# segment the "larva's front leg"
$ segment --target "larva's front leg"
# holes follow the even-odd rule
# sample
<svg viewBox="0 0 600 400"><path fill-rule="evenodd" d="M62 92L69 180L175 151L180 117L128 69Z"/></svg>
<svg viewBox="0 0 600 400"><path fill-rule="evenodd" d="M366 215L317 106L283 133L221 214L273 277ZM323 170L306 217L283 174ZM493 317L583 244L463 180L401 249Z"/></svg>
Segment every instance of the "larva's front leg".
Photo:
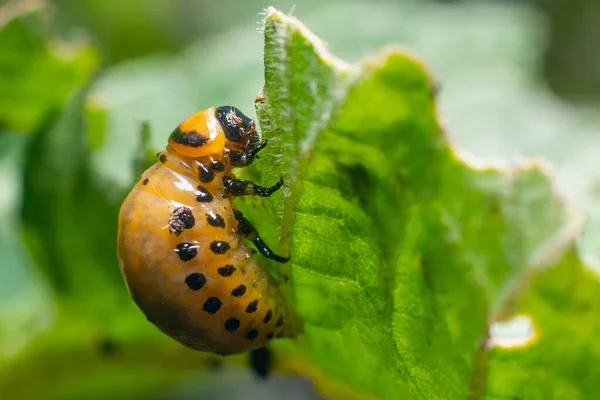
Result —
<svg viewBox="0 0 600 400"><path fill-rule="evenodd" d="M239 233L248 239L253 242L253 243L262 255L268 258L276 261L280 263L286 263L291 258L280 256L275 254L263 240L259 235L256 229L243 215L241 211L235 209L234 213L234 217L238 223L238 233Z"/></svg>
<svg viewBox="0 0 600 400"><path fill-rule="evenodd" d="M232 196L255 195L263 197L269 197L283 186L283 178L273 185L269 187L259 186L250 181L235 179L226 175L223 179L223 185L225 193Z"/></svg>

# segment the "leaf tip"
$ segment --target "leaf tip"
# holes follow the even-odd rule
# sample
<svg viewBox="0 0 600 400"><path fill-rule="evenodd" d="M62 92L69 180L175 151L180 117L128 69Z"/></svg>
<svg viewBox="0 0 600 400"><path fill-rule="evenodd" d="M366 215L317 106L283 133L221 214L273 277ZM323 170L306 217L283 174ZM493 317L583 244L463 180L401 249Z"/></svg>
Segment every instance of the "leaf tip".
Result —
<svg viewBox="0 0 600 400"><path fill-rule="evenodd" d="M287 43L294 35L299 35L312 45L316 54L326 63L330 65L335 69L339 71L343 71L352 69L351 65L336 57L330 53L323 41L312 32L299 20L293 16L287 14L280 11L273 6L269 6L266 10L264 23L266 39L274 39L279 42Z"/></svg>

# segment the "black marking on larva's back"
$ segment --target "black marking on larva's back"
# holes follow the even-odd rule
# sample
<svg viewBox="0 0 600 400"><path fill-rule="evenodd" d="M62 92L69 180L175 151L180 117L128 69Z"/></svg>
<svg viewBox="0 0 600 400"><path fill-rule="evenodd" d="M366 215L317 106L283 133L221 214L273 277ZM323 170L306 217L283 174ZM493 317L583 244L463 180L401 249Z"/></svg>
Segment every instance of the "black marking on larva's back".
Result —
<svg viewBox="0 0 600 400"><path fill-rule="evenodd" d="M209 141L209 137L203 135L196 131L191 131L183 132L177 127L171 134L171 138L177 143L187 146L194 147L200 147Z"/></svg>
<svg viewBox="0 0 600 400"><path fill-rule="evenodd" d="M202 288L205 284L206 282L206 277L201 273L192 273L186 277L185 282L191 290L198 290Z"/></svg>
<svg viewBox="0 0 600 400"><path fill-rule="evenodd" d="M212 195L207 189L200 185L197 186L196 195L196 201L199 202L204 202L204 203L213 201L213 197Z"/></svg>
<svg viewBox="0 0 600 400"><path fill-rule="evenodd" d="M159 161L164 164L167 160L167 156L164 154L160 154L159 157Z"/></svg>
<svg viewBox="0 0 600 400"><path fill-rule="evenodd" d="M145 178L147 179L144 179L142 183L144 186L148 184L149 183L149 179Z"/></svg>
<svg viewBox="0 0 600 400"><path fill-rule="evenodd" d="M283 324L283 316L280 316L276 323L276 327L281 327Z"/></svg>
<svg viewBox="0 0 600 400"><path fill-rule="evenodd" d="M240 325L240 321L238 319L234 318L230 318L225 322L224 326L227 331L232 332L233 332L238 329Z"/></svg>
<svg viewBox="0 0 600 400"><path fill-rule="evenodd" d="M218 268L218 273L223 277L228 277L232 275L236 270L237 268L232 265L226 265L226 266Z"/></svg>
<svg viewBox="0 0 600 400"><path fill-rule="evenodd" d="M235 142L240 142L244 139L244 135L254 129L254 122L235 107L229 106L222 106L215 109L216 116L228 140Z"/></svg>
<svg viewBox="0 0 600 400"><path fill-rule="evenodd" d="M246 286L242 284L232 290L231 295L235 297L240 297L244 295L246 291Z"/></svg>
<svg viewBox="0 0 600 400"><path fill-rule="evenodd" d="M266 337L266 338L270 340L271 339L274 337L274 333L272 332L271 332L267 334Z"/></svg>
<svg viewBox="0 0 600 400"><path fill-rule="evenodd" d="M216 160L211 160L210 164L210 168L215 171L224 171L225 166L223 162Z"/></svg>
<svg viewBox="0 0 600 400"><path fill-rule="evenodd" d="M265 323L269 323L272 317L273 313L271 309L269 309L266 314L264 318L263 317L263 322Z"/></svg>
<svg viewBox="0 0 600 400"><path fill-rule="evenodd" d="M217 214L212 211L211 210L207 216L207 220L208 224L214 227L216 227L225 228L226 226L224 218L218 214Z"/></svg>
<svg viewBox="0 0 600 400"><path fill-rule="evenodd" d="M255 301L250 302L247 307L245 311L247 313L253 313L257 311L259 301L257 300L253 300Z"/></svg>
<svg viewBox="0 0 600 400"><path fill-rule="evenodd" d="M179 244L175 247L175 252L177 252L179 256L182 261L188 261L194 258L197 254L197 246L191 243L183 242Z"/></svg>
<svg viewBox="0 0 600 400"><path fill-rule="evenodd" d="M214 241L210 244L210 248L213 253L221 255L226 253L230 248L230 246L228 242L222 241Z"/></svg>
<svg viewBox="0 0 600 400"><path fill-rule="evenodd" d="M199 175L199 180L202 182L206 183L211 182L214 178L214 174L212 170L209 167L202 163L198 163Z"/></svg>
<svg viewBox="0 0 600 400"><path fill-rule="evenodd" d="M253 330L248 331L246 335L246 338L250 340L254 339L259 335L259 331L255 329L251 329Z"/></svg>
<svg viewBox="0 0 600 400"><path fill-rule="evenodd" d="M170 217L169 222L169 229L171 234L178 236L182 233L184 229L190 229L194 227L195 223L195 219L193 215L191 207L182 206L173 210Z"/></svg>
<svg viewBox="0 0 600 400"><path fill-rule="evenodd" d="M222 303L219 298L213 297L209 297L205 302L203 306L203 310L208 313L210 314L214 314L221 308L222 304Z"/></svg>

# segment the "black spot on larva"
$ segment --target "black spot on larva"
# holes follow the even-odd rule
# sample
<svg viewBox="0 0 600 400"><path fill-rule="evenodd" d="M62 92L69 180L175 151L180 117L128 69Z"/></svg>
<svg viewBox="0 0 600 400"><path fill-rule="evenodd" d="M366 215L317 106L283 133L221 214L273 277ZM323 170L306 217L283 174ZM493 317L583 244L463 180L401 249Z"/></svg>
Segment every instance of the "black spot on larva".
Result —
<svg viewBox="0 0 600 400"><path fill-rule="evenodd" d="M265 347L264 347L251 351L250 356L250 365L252 369L259 378L265 379L269 374L271 368L271 364L272 358L271 351Z"/></svg>
<svg viewBox="0 0 600 400"><path fill-rule="evenodd" d="M225 166L223 162L215 160L212 160L210 163L210 168L215 171L223 171Z"/></svg>
<svg viewBox="0 0 600 400"><path fill-rule="evenodd" d="M246 291L246 286L242 284L232 290L231 295L235 297L241 297Z"/></svg>
<svg viewBox="0 0 600 400"><path fill-rule="evenodd" d="M147 185L149 183L149 179L145 178L147 179L144 179L142 183L143 185Z"/></svg>
<svg viewBox="0 0 600 400"><path fill-rule="evenodd" d="M164 164L167 160L167 156L164 154L160 154L159 159L160 162Z"/></svg>
<svg viewBox="0 0 600 400"><path fill-rule="evenodd" d="M221 307L222 303L218 298L214 297L209 297L206 301L203 306L203 310L210 314L215 314Z"/></svg>
<svg viewBox="0 0 600 400"><path fill-rule="evenodd" d="M265 323L269 323L270 319L271 320L273 313L271 309L269 309L266 314L264 318L263 317L263 322Z"/></svg>
<svg viewBox="0 0 600 400"><path fill-rule="evenodd" d="M186 277L185 282L191 290L198 290L202 288L206 282L206 277L201 273L192 273Z"/></svg>
<svg viewBox="0 0 600 400"><path fill-rule="evenodd" d="M184 229L191 229L195 224L195 219L192 213L192 209L188 207L182 206L175 209L171 214L169 221L169 229L171 234L178 236L182 233Z"/></svg>
<svg viewBox="0 0 600 400"><path fill-rule="evenodd" d="M197 188L196 193L196 200L199 202L210 202L214 199L213 198L212 194L206 189L202 186L200 184Z"/></svg>
<svg viewBox="0 0 600 400"><path fill-rule="evenodd" d="M185 207L181 207L181 212L179 216L180 219L183 224L185 229L192 229L195 224L195 219L190 208Z"/></svg>
<svg viewBox="0 0 600 400"><path fill-rule="evenodd" d="M211 226L216 227L224 228L226 227L224 218L218 214L215 213L211 211L207 215L207 221Z"/></svg>
<svg viewBox="0 0 600 400"><path fill-rule="evenodd" d="M198 166L199 170L199 179L200 181L205 183L210 182L214 179L214 174L212 170L204 164L199 162Z"/></svg>
<svg viewBox="0 0 600 400"><path fill-rule="evenodd" d="M235 271L237 268L232 265L226 265L226 266L218 268L218 274L224 277L228 277L232 275Z"/></svg>
<svg viewBox="0 0 600 400"><path fill-rule="evenodd" d="M251 329L253 330L248 331L246 335L247 339L251 340L256 338L258 336L259 332L259 331L255 329Z"/></svg>
<svg viewBox="0 0 600 400"><path fill-rule="evenodd" d="M218 254L223 254L227 252L230 248L230 244L224 241L214 241L210 244L210 248L213 253Z"/></svg>
<svg viewBox="0 0 600 400"><path fill-rule="evenodd" d="M186 146L195 147L199 147L203 145L210 139L196 131L191 131L183 132L177 127L171 134L170 136L175 142Z"/></svg>
<svg viewBox="0 0 600 400"><path fill-rule="evenodd" d="M194 258L197 254L197 246L191 243L183 242L176 246L175 250L178 254L181 260L184 261L188 261Z"/></svg>
<svg viewBox="0 0 600 400"><path fill-rule="evenodd" d="M266 338L270 340L271 339L274 337L274 333L272 332L271 332L267 334L266 337Z"/></svg>
<svg viewBox="0 0 600 400"><path fill-rule="evenodd" d="M224 326L227 331L232 332L238 329L240 325L240 321L238 319L234 318L230 318L225 322Z"/></svg>
<svg viewBox="0 0 600 400"><path fill-rule="evenodd" d="M253 300L255 301L250 302L247 307L245 311L247 312L245 313L253 313L258 309L258 305L259 301L257 300Z"/></svg>
<svg viewBox="0 0 600 400"><path fill-rule="evenodd" d="M280 316L276 323L276 327L281 327L283 324L283 316Z"/></svg>

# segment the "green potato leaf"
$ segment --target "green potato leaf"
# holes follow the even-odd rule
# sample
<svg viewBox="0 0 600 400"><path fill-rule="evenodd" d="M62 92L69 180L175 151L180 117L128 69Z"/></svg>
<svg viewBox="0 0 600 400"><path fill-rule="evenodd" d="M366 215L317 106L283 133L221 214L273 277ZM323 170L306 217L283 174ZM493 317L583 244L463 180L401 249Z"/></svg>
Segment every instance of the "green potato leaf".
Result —
<svg viewBox="0 0 600 400"><path fill-rule="evenodd" d="M584 219L578 212L566 208L557 197L543 162L538 160L511 167L488 165L461 155L450 145L437 120L430 78L421 63L393 48L350 66L328 54L321 43L299 21L270 8L265 23L265 87L256 104L262 131L271 144L247 176L260 176L263 181L276 180L281 173L288 184L283 195L266 200L267 212L249 201L244 209L264 232L280 225L281 250L291 253L290 267L280 267L289 277L289 289L306 326L298 341L278 341L281 368L315 374L322 392L338 399L351 393L382 398L496 398L495 386L485 387L491 325L511 316L532 278L552 274L581 231ZM506 380L502 394L512 384ZM340 390L340 382L350 387Z"/></svg>
<svg viewBox="0 0 600 400"><path fill-rule="evenodd" d="M551 398L580 399L593 399L597 397L598 384L596 378L600 372L600 350L597 339L600 332L598 317L600 310L599 286L597 274L583 265L574 252L569 252L558 266L534 278L530 290L524 294L516 311L519 315L529 317L533 323L532 344L528 346L496 347L489 354L487 365L488 375L486 385L487 392L504 396L511 399L547 399Z"/></svg>

